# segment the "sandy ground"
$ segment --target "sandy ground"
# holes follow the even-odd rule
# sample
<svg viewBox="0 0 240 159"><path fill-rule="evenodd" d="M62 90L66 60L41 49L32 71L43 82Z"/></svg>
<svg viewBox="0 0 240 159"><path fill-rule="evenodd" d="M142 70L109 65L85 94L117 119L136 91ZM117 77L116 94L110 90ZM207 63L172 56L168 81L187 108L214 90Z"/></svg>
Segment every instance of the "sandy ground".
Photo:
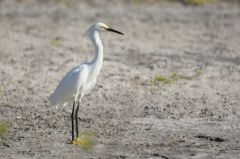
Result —
<svg viewBox="0 0 240 159"><path fill-rule="evenodd" d="M128 158L197 159L240 159L240 26L240 6L235 4L220 3L203 6L186 6L176 3L144 3L139 1L129 4L125 2L111 1L92 2L64 1L36 1L32 0L20 1L6 0L0 2L0 120L9 124L10 132L0 138L0 159L51 158L66 159L103 158L112 158L123 159ZM95 88L89 95L85 96L79 112L80 130L89 130L95 133L95 144L93 148L86 150L67 143L71 136L70 105L56 109L48 104L47 99L67 71L80 63L91 59L93 50L90 42L82 36L87 28L97 21L101 21L125 33L125 36L108 33L100 33L104 44L104 63ZM168 78L175 74L178 78L173 82L168 83L160 82L153 82L153 78L158 73Z"/></svg>

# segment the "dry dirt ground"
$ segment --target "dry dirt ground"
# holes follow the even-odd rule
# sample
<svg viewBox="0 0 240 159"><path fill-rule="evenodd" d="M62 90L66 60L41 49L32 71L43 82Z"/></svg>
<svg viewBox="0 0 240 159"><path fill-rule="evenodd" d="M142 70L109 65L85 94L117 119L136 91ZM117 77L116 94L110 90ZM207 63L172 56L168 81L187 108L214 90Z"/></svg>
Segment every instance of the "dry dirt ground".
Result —
<svg viewBox="0 0 240 159"><path fill-rule="evenodd" d="M187 6L177 3L155 2L147 3L140 1L129 3L121 1L95 1L88 2L57 0L53 1L15 0L0 1L0 84L1 88L0 103L0 120L6 122L9 126L10 132L0 138L0 159L51 158L65 159L106 158L116 158L120 159L131 158L194 159L240 159L240 31L240 6L236 4L224 3L213 4L202 6ZM108 33L100 33L104 44L104 63L96 86L92 92L84 98L79 114L81 132L86 129L95 133L95 143L91 149L85 150L67 143L71 136L70 105L57 109L49 105L47 99L67 71L82 62L90 60L94 54L91 43L82 36L87 28L97 21L101 21L125 33L124 36ZM157 74L176 80L172 81L152 81Z"/></svg>

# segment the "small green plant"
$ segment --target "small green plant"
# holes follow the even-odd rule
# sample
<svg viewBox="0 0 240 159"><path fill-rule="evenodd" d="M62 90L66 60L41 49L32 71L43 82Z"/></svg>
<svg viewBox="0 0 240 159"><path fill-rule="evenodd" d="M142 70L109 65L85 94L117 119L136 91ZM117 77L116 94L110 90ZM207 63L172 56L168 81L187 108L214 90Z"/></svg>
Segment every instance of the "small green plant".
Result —
<svg viewBox="0 0 240 159"><path fill-rule="evenodd" d="M195 77L200 77L198 76L202 75L203 71L202 73L202 69L197 69L196 72Z"/></svg>
<svg viewBox="0 0 240 159"><path fill-rule="evenodd" d="M177 73L173 72L175 73L172 73L171 78L177 80L178 76Z"/></svg>
<svg viewBox="0 0 240 159"><path fill-rule="evenodd" d="M58 2L56 3L61 4L65 6L69 6L75 1L71 0L55 0L55 2Z"/></svg>
<svg viewBox="0 0 240 159"><path fill-rule="evenodd" d="M0 121L0 136L2 136L8 132L8 127L5 123Z"/></svg>
<svg viewBox="0 0 240 159"><path fill-rule="evenodd" d="M166 84L174 83L176 81L180 79L190 80L198 77L201 75L202 75L203 71L202 73L202 69L197 69L195 72L195 74L191 76L188 76L175 73L175 72L169 77L168 78L163 76L159 74L156 74L153 79L152 82L152 83L156 84L160 82Z"/></svg>
<svg viewBox="0 0 240 159"><path fill-rule="evenodd" d="M160 82L166 84L172 83L175 81L173 79L169 79L159 74L157 74L154 76L153 83L157 83Z"/></svg>
<svg viewBox="0 0 240 159"><path fill-rule="evenodd" d="M212 0L186 0L184 1L188 4L198 5L202 5L206 4L210 2L212 2Z"/></svg>
<svg viewBox="0 0 240 159"><path fill-rule="evenodd" d="M61 46L63 44L63 40L60 38L58 37L49 42L51 43L51 44L57 47Z"/></svg>
<svg viewBox="0 0 240 159"><path fill-rule="evenodd" d="M0 85L0 95L1 97L4 93L4 89L2 85Z"/></svg>
<svg viewBox="0 0 240 159"><path fill-rule="evenodd" d="M80 146L80 148L85 149L89 149L93 147L94 143L94 133L91 131L86 131L88 130L84 131L80 133L78 138L73 141L73 144Z"/></svg>

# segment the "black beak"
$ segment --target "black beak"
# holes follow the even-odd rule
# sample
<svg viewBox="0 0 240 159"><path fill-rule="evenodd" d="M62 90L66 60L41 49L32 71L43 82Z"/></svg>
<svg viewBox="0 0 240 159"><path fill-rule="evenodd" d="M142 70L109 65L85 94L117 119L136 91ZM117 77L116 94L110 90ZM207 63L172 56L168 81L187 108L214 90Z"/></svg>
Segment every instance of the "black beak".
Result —
<svg viewBox="0 0 240 159"><path fill-rule="evenodd" d="M105 30L113 32L123 35L124 35L124 34L118 31L111 28L108 28Z"/></svg>

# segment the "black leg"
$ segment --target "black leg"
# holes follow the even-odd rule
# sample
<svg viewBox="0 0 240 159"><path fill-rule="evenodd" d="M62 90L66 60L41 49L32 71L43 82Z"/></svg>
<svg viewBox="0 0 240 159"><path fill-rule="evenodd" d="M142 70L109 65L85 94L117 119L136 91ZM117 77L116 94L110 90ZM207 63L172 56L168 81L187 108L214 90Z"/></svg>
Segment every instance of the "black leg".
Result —
<svg viewBox="0 0 240 159"><path fill-rule="evenodd" d="M72 114L71 114L72 128L72 141L74 141L74 116L75 106L75 102L73 102Z"/></svg>
<svg viewBox="0 0 240 159"><path fill-rule="evenodd" d="M78 102L75 114L76 126L76 137L78 138L79 137L78 124L78 112L80 103Z"/></svg>

